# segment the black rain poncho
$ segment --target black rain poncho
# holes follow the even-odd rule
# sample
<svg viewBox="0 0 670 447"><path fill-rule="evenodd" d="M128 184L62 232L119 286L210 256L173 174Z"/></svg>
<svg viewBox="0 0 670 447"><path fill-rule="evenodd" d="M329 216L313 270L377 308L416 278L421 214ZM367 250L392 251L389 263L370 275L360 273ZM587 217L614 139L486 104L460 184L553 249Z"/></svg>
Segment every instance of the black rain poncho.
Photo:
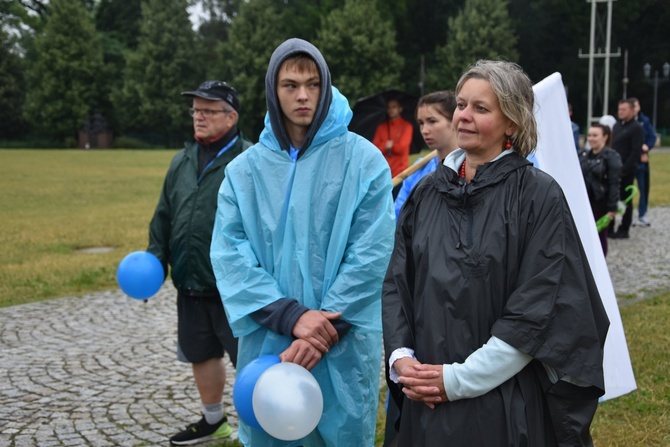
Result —
<svg viewBox="0 0 670 447"><path fill-rule="evenodd" d="M440 404L432 411L425 404L404 398L396 383L389 383L392 394L402 407L399 438L399 446L522 446L581 445L590 443L588 429L597 405L597 397L604 393L602 362L605 337L609 323L566 201L558 184L550 177L513 152L478 168L475 178L467 185L453 170L443 165L417 185L399 216L395 246L383 289L383 318L386 360L396 348L411 347L420 362L430 364L461 363L493 335L534 358L521 372L491 391L479 397ZM562 380L552 385L541 363L554 367L560 377L571 376L589 386L577 386Z"/></svg>

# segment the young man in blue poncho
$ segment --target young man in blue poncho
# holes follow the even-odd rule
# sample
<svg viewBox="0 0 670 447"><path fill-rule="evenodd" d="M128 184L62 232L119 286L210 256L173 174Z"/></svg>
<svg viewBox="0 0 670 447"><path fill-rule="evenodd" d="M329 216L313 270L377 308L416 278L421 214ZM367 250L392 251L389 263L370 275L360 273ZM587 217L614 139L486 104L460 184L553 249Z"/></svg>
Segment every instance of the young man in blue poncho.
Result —
<svg viewBox="0 0 670 447"><path fill-rule="evenodd" d="M211 253L217 284L234 333L239 339L238 369L262 355L277 354L283 361L297 363L309 369L320 384L324 398L324 410L317 428L305 438L289 442L278 440L241 422L238 438L247 446L373 446L378 399L381 349L381 287L393 244L394 221L389 168L379 150L366 140L346 129L352 115L347 99L331 84L329 69L319 50L307 41L290 38L273 52L266 76L267 115L260 142L229 163L220 189Z"/></svg>

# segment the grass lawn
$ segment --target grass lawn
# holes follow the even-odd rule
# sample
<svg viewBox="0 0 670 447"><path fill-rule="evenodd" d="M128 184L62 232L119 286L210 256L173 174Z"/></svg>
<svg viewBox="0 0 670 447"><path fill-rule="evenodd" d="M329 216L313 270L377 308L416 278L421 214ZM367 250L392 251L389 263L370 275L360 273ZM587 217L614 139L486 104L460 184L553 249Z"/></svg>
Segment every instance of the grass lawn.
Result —
<svg viewBox="0 0 670 447"><path fill-rule="evenodd" d="M148 238L148 225L159 197L162 181L174 151L104 151L0 150L0 190L5 191L0 197L0 248L3 255L0 259L0 307L112 288L116 288L115 273L119 261L129 252L146 249ZM92 247L110 247L114 250L104 253L86 253L78 250Z"/></svg>
<svg viewBox="0 0 670 447"><path fill-rule="evenodd" d="M621 315L627 337L628 345L638 389L624 396L604 402L600 405L592 426L592 432L596 447L670 446L670 330L670 293L665 293L652 299L621 308Z"/></svg>
<svg viewBox="0 0 670 447"><path fill-rule="evenodd" d="M148 225L159 196L164 175L175 151L159 150L146 151L16 150L0 150L0 221L0 307L116 288L115 271L120 260L130 252L147 248ZM621 311L639 389L629 395L606 402L600 406L593 425L596 446L655 446L670 445L670 389L668 375L670 368L670 293L625 307ZM652 153L650 206L670 206L670 153ZM81 252L81 248L110 247L110 251L102 253ZM380 410L378 444L382 444L384 415ZM229 442L219 446L240 446Z"/></svg>

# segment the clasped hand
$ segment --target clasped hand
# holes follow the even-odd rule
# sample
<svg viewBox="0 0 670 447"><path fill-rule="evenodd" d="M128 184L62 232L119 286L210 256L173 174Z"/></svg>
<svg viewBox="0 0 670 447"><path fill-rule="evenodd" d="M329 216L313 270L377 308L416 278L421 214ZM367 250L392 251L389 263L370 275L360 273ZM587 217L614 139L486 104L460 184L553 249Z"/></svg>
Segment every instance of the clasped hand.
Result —
<svg viewBox="0 0 670 447"><path fill-rule="evenodd" d="M407 357L396 360L393 366L399 375L398 382L403 385L403 393L411 400L422 402L430 408L434 409L436 404L449 401L448 400L444 386L442 371L442 365L422 364L418 360Z"/></svg>
<svg viewBox="0 0 670 447"><path fill-rule="evenodd" d="M339 342L339 336L331 321L339 319L342 315L341 312L334 312L314 310L309 310L301 315L294 326L293 330L293 334L296 338L286 350L280 354L280 360L299 364L309 370L313 368L329 350L333 346Z"/></svg>

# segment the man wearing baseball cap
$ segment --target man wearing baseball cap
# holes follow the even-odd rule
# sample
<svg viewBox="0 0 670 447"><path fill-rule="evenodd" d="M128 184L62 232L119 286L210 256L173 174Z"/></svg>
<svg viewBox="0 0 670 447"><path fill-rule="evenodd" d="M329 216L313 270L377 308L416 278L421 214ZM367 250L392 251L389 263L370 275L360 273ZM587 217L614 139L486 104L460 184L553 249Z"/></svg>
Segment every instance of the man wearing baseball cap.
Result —
<svg viewBox="0 0 670 447"><path fill-rule="evenodd" d="M217 195L227 164L252 144L242 136L237 127L240 107L237 92L233 87L222 81L205 81L194 91L183 92L182 96L192 97L192 106L187 110L193 118L195 142L188 144L175 155L167 172L159 201L149 228L149 251L160 259L167 277L169 264L174 285L177 290L178 324L177 358L182 362L191 363L194 377L202 405L202 419L170 438L171 445L189 445L215 438L229 437L233 431L227 421L222 404L225 381L224 350L234 366L237 360L237 341L233 336L217 288L209 256L211 239L217 203Z"/></svg>

